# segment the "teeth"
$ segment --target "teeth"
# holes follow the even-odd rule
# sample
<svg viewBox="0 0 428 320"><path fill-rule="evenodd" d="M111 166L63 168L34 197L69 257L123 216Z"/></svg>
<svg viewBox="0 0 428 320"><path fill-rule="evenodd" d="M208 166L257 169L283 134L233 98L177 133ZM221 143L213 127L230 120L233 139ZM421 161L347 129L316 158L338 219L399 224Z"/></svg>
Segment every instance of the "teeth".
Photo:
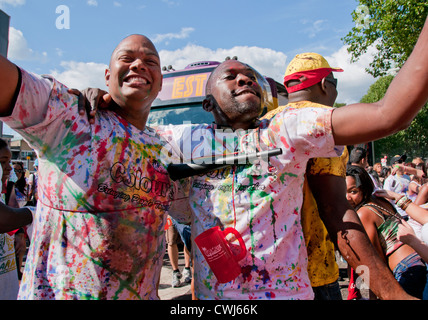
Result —
<svg viewBox="0 0 428 320"><path fill-rule="evenodd" d="M137 83L146 84L148 83L146 79L139 77L130 77L126 79L126 82L131 83Z"/></svg>

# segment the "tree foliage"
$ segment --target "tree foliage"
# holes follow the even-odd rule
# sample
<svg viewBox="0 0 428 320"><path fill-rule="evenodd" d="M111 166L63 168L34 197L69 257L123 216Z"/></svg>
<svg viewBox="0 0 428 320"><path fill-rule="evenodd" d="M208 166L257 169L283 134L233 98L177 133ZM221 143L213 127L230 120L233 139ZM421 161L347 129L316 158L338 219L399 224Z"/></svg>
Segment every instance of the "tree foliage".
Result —
<svg viewBox="0 0 428 320"><path fill-rule="evenodd" d="M365 70L375 77L386 75L392 69L401 67L410 55L421 31L428 14L428 2L425 0L359 0L359 6L352 13L353 20L356 24L348 34L342 40L349 46L348 49L352 56L351 60L355 62L373 45L378 49L369 67Z"/></svg>
<svg viewBox="0 0 428 320"><path fill-rule="evenodd" d="M391 156L405 153L411 158L418 156L425 158L428 156L428 104L426 104L411 123L410 127L391 136L379 140L374 142L375 159L381 159L384 155ZM388 88L394 77L390 75L388 76L380 77L369 89L366 95L361 100L361 102L366 103L376 102L383 98Z"/></svg>

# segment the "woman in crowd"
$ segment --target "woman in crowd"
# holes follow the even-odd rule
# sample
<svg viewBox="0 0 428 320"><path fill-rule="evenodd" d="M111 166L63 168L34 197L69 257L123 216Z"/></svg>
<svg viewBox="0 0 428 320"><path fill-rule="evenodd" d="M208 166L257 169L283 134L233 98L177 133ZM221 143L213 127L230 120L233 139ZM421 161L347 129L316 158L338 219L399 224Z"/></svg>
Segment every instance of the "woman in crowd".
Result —
<svg viewBox="0 0 428 320"><path fill-rule="evenodd" d="M6 204L13 207L18 208L25 206L27 199L28 185L25 176L25 170L24 166L22 162L17 162L13 165L13 169L17 178L16 182L9 181L7 187L6 200Z"/></svg>
<svg viewBox="0 0 428 320"><path fill-rule="evenodd" d="M17 178L16 182L8 180L5 198L6 204L14 208L21 208L25 206L27 202L27 182L25 176L25 170L23 162L16 162L13 166L14 172ZM21 267L23 264L24 258L27 248L27 241L28 237L25 232L24 228L19 228L15 234L15 247L17 266L18 277L20 281L22 277Z"/></svg>
<svg viewBox="0 0 428 320"><path fill-rule="evenodd" d="M409 204L405 210L408 215L422 226L418 234L412 226L404 222L399 226L398 233L398 238L400 241L409 245L417 252L426 263L428 262L428 203L424 203L422 206L418 205L413 202L409 202ZM387 190L379 190L375 192L376 196L384 197L395 201L396 202L400 201L404 202L408 202L407 200L403 200L403 195ZM423 299L428 301L428 281L424 291ZM423 194L424 188L427 189L428 185L425 185L420 189L423 190L419 197Z"/></svg>
<svg viewBox="0 0 428 320"><path fill-rule="evenodd" d="M379 179L383 187L384 180L391 174L391 168L389 167L382 167L381 172L379 175Z"/></svg>
<svg viewBox="0 0 428 320"><path fill-rule="evenodd" d="M399 241L397 237L398 228L402 218L396 211L393 205L383 198L373 195L374 187L373 183L367 172L363 168L355 166L348 166L346 175L347 189L347 199L357 212L362 223L373 245L389 266L395 277L406 292L418 298L422 299L425 285L427 269L423 261L413 248ZM402 201L396 204L404 210L410 203Z"/></svg>

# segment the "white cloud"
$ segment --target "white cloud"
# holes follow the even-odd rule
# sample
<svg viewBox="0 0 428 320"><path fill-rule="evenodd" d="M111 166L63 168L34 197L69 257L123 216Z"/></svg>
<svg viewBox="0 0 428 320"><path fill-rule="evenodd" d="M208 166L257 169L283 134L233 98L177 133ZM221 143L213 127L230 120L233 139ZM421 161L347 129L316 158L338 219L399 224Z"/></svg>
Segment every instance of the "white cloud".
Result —
<svg viewBox="0 0 428 320"><path fill-rule="evenodd" d="M170 7L174 7L179 5L180 4L176 1L166 0L162 0L162 2L163 2L169 6Z"/></svg>
<svg viewBox="0 0 428 320"><path fill-rule="evenodd" d="M28 46L27 40L26 40L22 31L16 29L10 26L9 31L9 40L8 55L8 59L14 62L17 61L38 61L43 63L47 61L48 56L47 52L37 52L32 49Z"/></svg>
<svg viewBox="0 0 428 320"><path fill-rule="evenodd" d="M152 39L153 43L158 43L169 40L174 39L184 39L189 37L190 33L194 31L196 29L189 27L183 27L179 33L175 33L159 34L155 35Z"/></svg>
<svg viewBox="0 0 428 320"><path fill-rule="evenodd" d="M271 77L276 80L281 82L282 77L285 70L287 57L284 53L264 48L257 47L239 46L228 49L219 48L214 50L200 46L189 44L183 48L174 51L162 50L159 52L162 64L164 66L172 65L176 70L184 68L189 64L198 61L224 61L227 56L232 57L237 56L239 60L252 66L264 75Z"/></svg>
<svg viewBox="0 0 428 320"><path fill-rule="evenodd" d="M52 70L51 75L64 84L70 88L75 88L81 90L90 87L96 88L107 89L104 79L105 69L109 67L104 64L97 63L91 62L87 62L64 61L60 64L64 71Z"/></svg>
<svg viewBox="0 0 428 320"><path fill-rule="evenodd" d="M309 27L302 29L301 33L307 34L309 38L314 38L318 35L317 34L324 30L324 25L327 20L320 20L312 21L304 19L300 21L303 25L307 25L310 24Z"/></svg>
<svg viewBox="0 0 428 320"><path fill-rule="evenodd" d="M89 6L98 6L98 2L95 0L88 0L87 3Z"/></svg>
<svg viewBox="0 0 428 320"><path fill-rule="evenodd" d="M35 52L30 48L29 49L28 44L22 32L22 31L16 29L10 26L9 31L9 39L8 58L11 60L34 60L36 56Z"/></svg>
<svg viewBox="0 0 428 320"><path fill-rule="evenodd" d="M0 9L5 8L6 5L10 5L14 6L14 7L23 5L25 4L25 0L0 0Z"/></svg>
<svg viewBox="0 0 428 320"><path fill-rule="evenodd" d="M372 60L372 56L376 49L373 47L368 50L366 54L362 55L358 61L354 63L350 62L350 56L345 45L329 57L325 57L332 67L339 67L345 70L341 72L333 73L338 80L338 90L339 94L337 100L337 102L349 104L359 102L366 93L369 88L376 80L376 79L365 71L365 70L369 65Z"/></svg>
<svg viewBox="0 0 428 320"><path fill-rule="evenodd" d="M122 7L122 3L115 1L114 1L113 5L116 7Z"/></svg>

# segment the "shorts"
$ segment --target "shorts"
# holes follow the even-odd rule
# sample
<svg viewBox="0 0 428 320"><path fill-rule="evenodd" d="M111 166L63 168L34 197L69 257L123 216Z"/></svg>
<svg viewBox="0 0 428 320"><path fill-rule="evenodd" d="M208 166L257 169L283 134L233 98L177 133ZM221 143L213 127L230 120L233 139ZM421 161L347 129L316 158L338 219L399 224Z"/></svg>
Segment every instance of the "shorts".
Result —
<svg viewBox="0 0 428 320"><path fill-rule="evenodd" d="M426 266L418 254L414 253L408 256L404 259L394 268L393 272L394 276L399 283L402 287L408 294L420 299L424 298L423 297L423 293L427 280L427 270Z"/></svg>
<svg viewBox="0 0 428 320"><path fill-rule="evenodd" d="M191 229L190 225L183 224L179 223L173 219L171 219L174 226L180 236L182 241L188 250L190 253L191 251Z"/></svg>
<svg viewBox="0 0 428 320"><path fill-rule="evenodd" d="M172 246L177 244L182 243L181 238L177 229L175 227L173 223L166 231L166 241L169 246Z"/></svg>

